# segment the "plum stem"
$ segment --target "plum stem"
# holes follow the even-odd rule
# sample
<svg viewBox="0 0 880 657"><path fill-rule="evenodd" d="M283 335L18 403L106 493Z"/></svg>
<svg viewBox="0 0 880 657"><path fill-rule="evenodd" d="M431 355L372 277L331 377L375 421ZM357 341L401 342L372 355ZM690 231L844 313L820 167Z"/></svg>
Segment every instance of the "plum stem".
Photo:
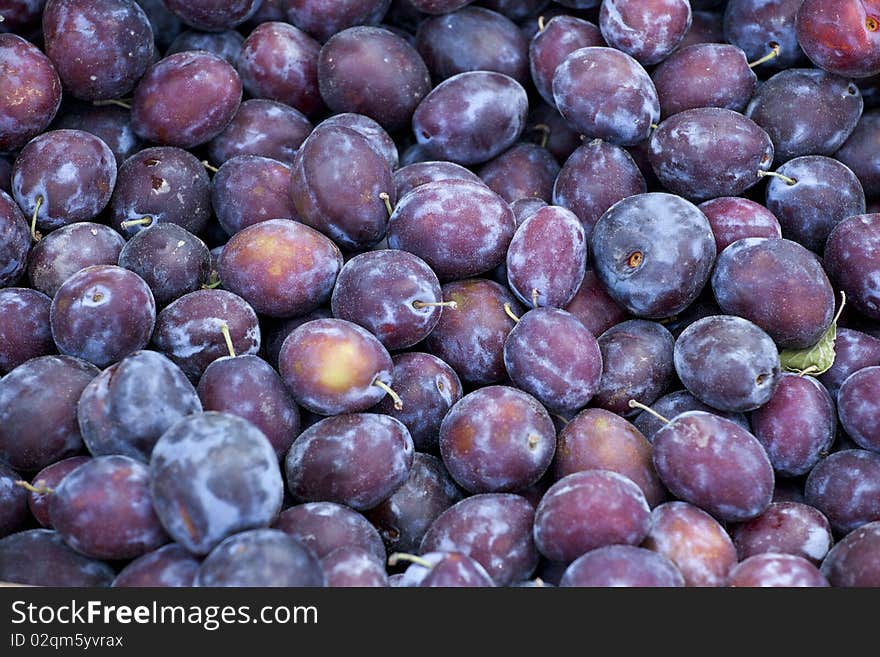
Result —
<svg viewBox="0 0 880 657"><path fill-rule="evenodd" d="M150 216L145 216L139 219L138 219L121 222L120 227L126 229L135 226L147 226L153 224L154 218Z"/></svg>
<svg viewBox="0 0 880 657"><path fill-rule="evenodd" d="M504 303L503 307L506 314L517 323L520 321L520 318L513 313L510 303Z"/></svg>
<svg viewBox="0 0 880 657"><path fill-rule="evenodd" d="M756 67L773 59L779 56L781 51L781 45L774 43L771 47L771 51L766 55L753 62L752 62L747 65L751 68Z"/></svg>
<svg viewBox="0 0 880 657"><path fill-rule="evenodd" d="M15 485L28 491L29 492L40 495L52 494L56 493L54 489L50 488L43 483L39 486L35 486L23 480L19 480L14 482Z"/></svg>
<svg viewBox="0 0 880 657"><path fill-rule="evenodd" d="M212 173L215 174L219 171L219 169L210 164L208 160L203 160L201 163L205 168L206 169Z"/></svg>
<svg viewBox="0 0 880 657"><path fill-rule="evenodd" d="M837 324L841 316L847 301L846 292L843 290L840 291L841 297L841 303L839 308L833 320L833 324Z"/></svg>
<svg viewBox="0 0 880 657"><path fill-rule="evenodd" d="M532 130L542 132L542 136L540 144L541 148L546 148L549 141L551 130L549 126L545 124L541 123L542 124L536 124L530 128Z"/></svg>
<svg viewBox="0 0 880 657"><path fill-rule="evenodd" d="M811 365L805 369L801 370L797 373L799 377L803 377L814 372L819 372L819 367L815 365Z"/></svg>
<svg viewBox="0 0 880 657"><path fill-rule="evenodd" d="M203 284L200 289L214 289L220 286L221 282L218 278L214 278L210 283Z"/></svg>
<svg viewBox="0 0 880 657"><path fill-rule="evenodd" d="M225 341L229 354L232 358L236 358L236 354L228 325L222 324L220 329Z"/></svg>
<svg viewBox="0 0 880 657"><path fill-rule="evenodd" d="M649 413L660 420L666 424L670 424L670 420L663 416L658 413L649 407L631 398L628 403L629 407L634 409L637 408Z"/></svg>
<svg viewBox="0 0 880 657"><path fill-rule="evenodd" d="M389 194L385 192L381 192L378 197L383 200L385 204L389 217L393 214L393 208L390 202L390 198Z"/></svg>
<svg viewBox="0 0 880 657"><path fill-rule="evenodd" d="M774 177L779 179L786 183L787 185L792 186L796 184L798 180L784 175L777 172L759 170L756 174L760 177Z"/></svg>
<svg viewBox="0 0 880 657"><path fill-rule="evenodd" d="M650 126L651 130L655 130L658 129L659 125L660 124L655 123L651 123Z"/></svg>
<svg viewBox="0 0 880 657"><path fill-rule="evenodd" d="M404 409L403 402L399 395L389 386L377 378L372 384L376 386L383 390L391 397L394 402L394 408L399 411Z"/></svg>
<svg viewBox="0 0 880 657"><path fill-rule="evenodd" d="M538 17L538 26L539 32L543 32L545 28L545 20L543 15L542 15Z"/></svg>
<svg viewBox="0 0 880 657"><path fill-rule="evenodd" d="M423 302L419 300L412 301L413 308L418 309L429 307L447 307L456 311L457 307L457 303L455 301L433 302Z"/></svg>
<svg viewBox="0 0 880 657"><path fill-rule="evenodd" d="M130 99L108 99L106 100L97 100L93 101L93 105L99 107L104 106L113 105L121 107L125 109L131 110L132 106L128 101Z"/></svg>
<svg viewBox="0 0 880 657"><path fill-rule="evenodd" d="M419 556L406 553L394 553L388 557L388 566L396 566L400 561L409 562L421 566L427 569L431 569L435 566L431 562Z"/></svg>
<svg viewBox="0 0 880 657"><path fill-rule="evenodd" d="M570 421L561 415L556 413L552 413L552 415L561 421L564 425L568 425Z"/></svg>
<svg viewBox="0 0 880 657"><path fill-rule="evenodd" d="M43 237L36 229L37 218L39 211L42 206L44 202L44 198L42 195L38 195L36 199L36 203L32 217L31 226L31 236L34 241L38 241Z"/></svg>

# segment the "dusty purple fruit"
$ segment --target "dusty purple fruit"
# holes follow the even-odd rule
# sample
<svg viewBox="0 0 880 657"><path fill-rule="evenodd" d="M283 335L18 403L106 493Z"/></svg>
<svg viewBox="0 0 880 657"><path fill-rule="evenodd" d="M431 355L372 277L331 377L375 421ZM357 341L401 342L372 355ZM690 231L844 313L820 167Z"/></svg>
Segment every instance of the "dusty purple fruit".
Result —
<svg viewBox="0 0 880 657"><path fill-rule="evenodd" d="M406 587L441 587L445 588L458 587L491 587L495 585L485 568L473 558L461 552L439 551L432 551L416 558L402 575L399 586Z"/></svg>
<svg viewBox="0 0 880 657"><path fill-rule="evenodd" d="M331 502L315 502L297 505L283 511L273 525L274 529L279 529L303 542L319 559L342 547L357 547L370 553L376 562L384 564L386 557L386 551L380 536L374 527L359 513L349 507Z"/></svg>
<svg viewBox="0 0 880 657"><path fill-rule="evenodd" d="M229 414L211 412L191 415L179 421L164 433L153 449L150 461L150 489L155 510L166 530L174 540L194 554L207 554L227 537L244 530L269 526L280 512L284 486L275 451L261 431L244 419Z"/></svg>
<svg viewBox="0 0 880 657"><path fill-rule="evenodd" d="M100 367L105 367L144 347L149 343L156 321L156 308L153 296L146 282L134 273L117 266L101 265L86 268L69 277L55 294L50 311L50 320L53 338L61 353L82 358Z"/></svg>
<svg viewBox="0 0 880 657"><path fill-rule="evenodd" d="M863 100L857 86L849 80L818 69L795 68L782 71L770 78L756 91L745 112L748 117L766 131L773 143L777 162L786 162L795 157L806 155L831 155L840 148L855 128L863 110Z"/></svg>
<svg viewBox="0 0 880 657"><path fill-rule="evenodd" d="M462 552L482 565L498 587L529 578L537 566L539 558L533 537L535 510L531 503L521 496L512 494L481 494L468 497L446 510L434 521L421 542L420 552L424 554L437 551ZM498 522L498 518L504 518L505 522Z"/></svg>
<svg viewBox="0 0 880 657"><path fill-rule="evenodd" d="M425 338L435 327L440 320L442 312L455 312L454 305L443 309L440 284L436 275L423 260L405 251L383 249L360 254L348 261L340 271L331 299L331 307L335 317L359 324L371 332L390 350L398 350L413 346Z"/></svg>
<svg viewBox="0 0 880 657"><path fill-rule="evenodd" d="M257 10L260 4L260 0L163 0L168 8L185 23L197 29L208 31L216 31L233 28L251 17Z"/></svg>
<svg viewBox="0 0 880 657"><path fill-rule="evenodd" d="M442 81L462 72L477 71L492 71L507 75L522 84L528 79L527 38L509 18L483 7L470 6L443 15L426 18L419 24L415 37L415 45L435 81Z"/></svg>
<svg viewBox="0 0 880 657"><path fill-rule="evenodd" d="M287 219L271 219L251 226L235 234L224 247L219 263L219 274L225 288L246 300L257 312L274 317L288 317L305 314L315 309L329 299L342 263L342 256L337 246L318 232L301 223Z"/></svg>
<svg viewBox="0 0 880 657"><path fill-rule="evenodd" d="M565 425L559 434L553 474L557 480L574 473L589 470L609 470L625 476L637 484L642 491L650 507L654 507L661 503L665 496L665 491L654 469L651 456L651 445L633 425L617 415L603 409L591 409L583 411Z"/></svg>
<svg viewBox="0 0 880 657"><path fill-rule="evenodd" d="M427 353L408 352L396 355L392 358L394 367L393 374L394 389L405 402L402 410L395 408L393 399L387 395L373 410L389 415L399 420L408 428L417 450L437 453L438 449L438 438L441 422L449 410L462 396L462 385L455 371L441 359Z"/></svg>
<svg viewBox="0 0 880 657"><path fill-rule="evenodd" d="M199 380L198 395L205 410L229 413L243 418L251 422L261 430L269 441L279 458L283 457L300 431L300 413L278 373L265 361L254 355L243 355L232 358L219 358L209 365Z"/></svg>
<svg viewBox="0 0 880 657"><path fill-rule="evenodd" d="M583 224L588 239L599 219L611 206L627 197L645 193L647 189L645 180L631 155L620 147L597 138L582 145L566 160L555 181L553 191L553 203L566 208L575 213Z"/></svg>
<svg viewBox="0 0 880 657"><path fill-rule="evenodd" d="M204 167L194 155L180 148L170 147L154 147L139 151L124 162L120 169L110 206L111 222L123 235L129 237L146 228L164 222L177 224L194 234L202 233L211 216L211 182Z"/></svg>
<svg viewBox="0 0 880 657"><path fill-rule="evenodd" d="M332 588L337 587L345 588L362 587L388 587L388 577L384 565L377 563L371 554L362 548L345 546L338 548L321 559L321 566L326 576L327 586Z"/></svg>
<svg viewBox="0 0 880 657"><path fill-rule="evenodd" d="M586 553L578 558L567 567L559 585L565 587L683 587L685 583L683 575L669 559L657 553L643 548L626 545L609 545Z"/></svg>
<svg viewBox="0 0 880 657"><path fill-rule="evenodd" d="M134 560L121 570L112 583L112 587L119 588L188 587L192 587L200 564L200 559L194 556L177 544L170 544L143 555Z"/></svg>
<svg viewBox="0 0 880 657"><path fill-rule="evenodd" d="M393 364L387 351L373 335L358 325L339 319L318 319L302 325L293 330L283 343L279 357L279 372L296 402L311 411L325 416L364 411L379 402L386 394L393 381L392 376Z"/></svg>
<svg viewBox="0 0 880 657"><path fill-rule="evenodd" d="M541 97L550 105L554 105L552 86L553 76L557 68L567 56L576 50L585 47L604 46L605 42L598 27L594 24L576 17L567 15L553 16L532 39L529 45L529 63L532 80Z"/></svg>
<svg viewBox="0 0 880 657"><path fill-rule="evenodd" d="M116 157L117 166L121 166L125 160L143 148L143 143L134 132L131 126L130 112L126 109L116 105L95 106L91 104L82 103L67 110L60 116L56 125L57 129L67 129L82 130L95 135L107 144Z"/></svg>
<svg viewBox="0 0 880 657"><path fill-rule="evenodd" d="M244 229L261 222L274 219L298 219L298 214L289 193L291 177L291 168L288 164L260 156L242 155L226 160L214 176L212 182L212 204L220 224L227 233L232 236Z"/></svg>
<svg viewBox="0 0 880 657"><path fill-rule="evenodd" d="M503 262L515 229L513 214L506 202L483 184L460 180L442 180L418 186L403 197L395 208L388 225L388 243L391 248L408 251L422 258L436 273L441 280L455 280L485 273Z"/></svg>
<svg viewBox="0 0 880 657"><path fill-rule="evenodd" d="M430 455L416 452L408 478L390 497L366 513L367 517L378 530L389 552L417 552L421 541L432 522L445 510L462 499L463 495L439 459Z"/></svg>
<svg viewBox="0 0 880 657"><path fill-rule="evenodd" d="M468 165L485 162L500 154L516 142L525 127L528 102L526 92L518 82L504 74L487 71L473 71L458 74L442 82L426 95L414 112L412 122L417 142L425 146L433 159L446 159L459 164Z"/></svg>
<svg viewBox="0 0 880 657"><path fill-rule="evenodd" d="M52 525L49 513L49 507L54 491L64 478L68 474L81 465L91 460L90 456L74 456L56 461L39 471L33 478L31 483L39 492L29 491L27 503L30 510L35 519L44 527L52 529Z"/></svg>
<svg viewBox="0 0 880 657"><path fill-rule="evenodd" d="M556 447L555 429L548 413L533 397L515 388L504 386L489 386L466 395L447 414L440 428L439 445L444 464L457 483L472 493L491 493L519 491L537 482L551 463Z"/></svg>
<svg viewBox="0 0 880 657"><path fill-rule="evenodd" d="M54 65L36 46L15 34L0 34L0 59L3 63L4 74L0 80L0 126L0 151L10 151L20 148L47 128L58 110L61 100L61 83Z"/></svg>
<svg viewBox="0 0 880 657"><path fill-rule="evenodd" d="M1 288L0 293L0 375L4 375L30 359L54 353L55 345L52 339L49 318L51 299L40 292L26 288Z"/></svg>
<svg viewBox="0 0 880 657"><path fill-rule="evenodd" d="M603 36L610 46L617 48L633 57L645 65L655 64L663 60L675 50L691 26L692 18L690 2L686 0L653 0L649 3L642 0L603 0L599 15L599 26Z"/></svg>
<svg viewBox="0 0 880 657"><path fill-rule="evenodd" d="M674 350L675 369L682 384L699 400L722 411L735 412L752 411L766 404L777 390L781 370L778 351L771 337L756 325L739 317L716 315L698 320L683 331L676 342Z"/></svg>
<svg viewBox="0 0 880 657"><path fill-rule="evenodd" d="M348 112L333 115L322 121L320 125L336 125L348 128L361 135L387 163L393 173L400 165L398 148L394 141L386 130L375 120L362 114Z"/></svg>
<svg viewBox="0 0 880 657"><path fill-rule="evenodd" d="M158 314L152 341L153 346L177 364L191 380L197 381L209 364L218 358L229 355L223 332L223 326L228 329L235 354L254 354L259 351L261 334L256 314L251 306L240 297L224 290L197 290L185 295L170 304Z"/></svg>
<svg viewBox="0 0 880 657"><path fill-rule="evenodd" d="M78 467L63 478L52 496L49 504L50 518L53 526L71 547L81 553L94 558L113 560L131 559L157 548L167 542L168 538L153 508L149 487L149 468L142 463L125 456L116 455L98 457Z"/></svg>
<svg viewBox="0 0 880 657"><path fill-rule="evenodd" d="M517 229L508 248L506 258L507 277L510 288L523 303L534 307L543 306L561 308L571 301L583 281L587 259L587 244L584 228L576 215L562 207L550 206L540 209L522 223Z"/></svg>
<svg viewBox="0 0 880 657"><path fill-rule="evenodd" d="M740 521L751 519L763 513L771 502L774 482L773 470L763 447L752 435L731 421L701 411L691 411L677 416L655 434L653 460L660 479L673 495L702 508L721 520Z"/></svg>
<svg viewBox="0 0 880 657"><path fill-rule="evenodd" d="M119 265L139 275L148 285L158 306L164 306L187 293L200 289L209 283L212 267L210 252L202 240L178 225L171 223L160 223L146 230L140 231L125 244L119 255Z"/></svg>
<svg viewBox="0 0 880 657"><path fill-rule="evenodd" d="M166 51L166 55L174 54L180 52L196 50L202 50L210 52L221 57L233 66L236 66L241 53L244 38L239 32L230 29L218 32L204 32L196 30L187 30L176 36Z"/></svg>
<svg viewBox="0 0 880 657"><path fill-rule="evenodd" d="M89 383L81 395L77 410L79 426L85 443L92 455L122 455L145 462L149 460L152 449L163 433L180 419L188 415L201 412L202 407L195 390L182 371L166 357L153 351L139 351L110 366Z"/></svg>
<svg viewBox="0 0 880 657"><path fill-rule="evenodd" d="M100 371L93 365L83 360L67 356L42 356L27 361L10 372L0 380L0 460L19 471L33 472L59 460L77 453L82 449L82 440L76 420L76 405L83 390Z"/></svg>
<svg viewBox="0 0 880 657"><path fill-rule="evenodd" d="M689 587L719 587L725 584L728 574L737 562L737 552L729 536L723 527L707 513L689 503L674 500L660 506L652 511L651 528L642 546L667 558L676 565L685 578L685 585Z"/></svg>
<svg viewBox="0 0 880 657"><path fill-rule="evenodd" d="M537 548L546 557L556 561L571 562L590 550L614 544L639 545L649 532L651 513L641 489L629 479L615 472L604 470L590 470L567 475L551 486L538 505L535 516L534 535Z"/></svg>
<svg viewBox="0 0 880 657"><path fill-rule="evenodd" d="M318 79L321 96L332 112L356 112L374 119L389 131L407 126L420 101L431 89L429 72L415 48L397 34L381 28L359 25L335 34L322 46L318 61Z"/></svg>
<svg viewBox="0 0 880 657"><path fill-rule="evenodd" d="M796 241L812 251L822 254L826 241L833 228L846 218L865 213L865 194L859 180L848 167L834 159L822 156L805 156L789 160L775 172L788 178L773 177L766 186L766 206L779 220L784 238Z"/></svg>
<svg viewBox="0 0 880 657"><path fill-rule="evenodd" d="M868 334L846 328L837 328L837 336L834 344L835 352L835 359L830 369L819 377L819 381L823 384L831 395L836 398L839 389L843 382L852 374L867 367L880 366L880 339Z"/></svg>
<svg viewBox="0 0 880 657"><path fill-rule="evenodd" d="M651 125L658 122L660 115L660 106L655 87L647 73L637 61L625 53L609 47L587 47L571 52L555 70L552 86L555 103L563 117L587 138L598 138L623 146L632 146L648 138L651 132Z"/></svg>
<svg viewBox="0 0 880 657"><path fill-rule="evenodd" d="M837 397L837 405L841 423L846 432L860 447L880 453L880 431L878 427L877 417L880 412L880 367L876 366L862 369L847 378L840 387Z"/></svg>
<svg viewBox="0 0 880 657"><path fill-rule="evenodd" d="M716 254L714 237L709 223L704 214L693 204L678 196L665 193L649 193L635 195L618 202L602 215L589 238L594 270L612 297L634 315L651 319L666 318L678 314L696 300L709 278Z"/></svg>
<svg viewBox="0 0 880 657"><path fill-rule="evenodd" d="M534 396L550 409L563 413L571 413L583 408L599 390L602 371L602 356L597 340L578 319L565 311L552 308L538 308L523 315L506 338L504 345L504 361L507 372L516 385Z"/></svg>
<svg viewBox="0 0 880 657"><path fill-rule="evenodd" d="M55 295L60 287L70 276L87 267L98 265L116 265L126 241L109 226L90 222L78 222L63 227L49 234L33 246L28 261L28 277L32 287L51 297Z"/></svg>
<svg viewBox="0 0 880 657"><path fill-rule="evenodd" d="M16 482L21 480L21 475L0 463L0 539L21 530L28 518L29 494L25 489L18 486Z"/></svg>
<svg viewBox="0 0 880 657"><path fill-rule="evenodd" d="M731 110L719 108L697 108L681 112L664 120L650 137L650 163L661 183L670 191L694 201L700 201L723 196L737 196L758 183L762 172L767 171L773 163L774 147L770 137L759 125L749 118Z"/></svg>
<svg viewBox="0 0 880 657"><path fill-rule="evenodd" d="M109 202L117 180L116 158L109 147L96 136L82 130L54 130L40 135L32 140L19 152L13 168L12 183L13 196L24 212L31 218L36 213L38 227L46 232L74 222L91 220L101 213Z"/></svg>
<svg viewBox="0 0 880 657"><path fill-rule="evenodd" d="M736 525L731 528L731 534L741 560L757 554L770 553L782 553L796 555L818 564L823 560L831 547L833 538L828 520L816 509L808 505L794 502L774 502L764 513L748 522Z"/></svg>
<svg viewBox="0 0 880 657"><path fill-rule="evenodd" d="M452 367L464 383L483 385L502 381L506 375L503 354L504 343L515 322L505 311L505 305L509 305L513 314L518 315L524 311L512 293L505 287L486 279L471 279L443 285L443 300L455 302L457 310L443 314L437 326L427 339L426 344L431 353L440 358Z"/></svg>
<svg viewBox="0 0 880 657"><path fill-rule="evenodd" d="M573 298L563 309L572 314L582 322L595 337L600 335L615 325L624 321L628 316L626 312L607 292L592 269L588 269L585 273L583 282Z"/></svg>
<svg viewBox="0 0 880 657"><path fill-rule="evenodd" d="M756 88L757 77L750 67L744 52L740 48L722 43L702 43L678 50L660 64L651 75L658 93L663 118L688 110L703 107L718 107L743 112Z"/></svg>
<svg viewBox="0 0 880 657"><path fill-rule="evenodd" d="M12 198L0 189L0 286L14 285L24 271L28 261L28 256L32 239L28 225L21 211Z"/></svg>
<svg viewBox="0 0 880 657"><path fill-rule="evenodd" d="M814 565L802 557L786 554L775 554L769 553L752 556L744 560L731 570L727 585L733 587L783 587L787 588L800 587L826 587L830 586L827 580Z"/></svg>
<svg viewBox="0 0 880 657"><path fill-rule="evenodd" d="M425 161L407 165L395 170L392 175L398 200L402 199L407 193L420 186L429 183L443 180L458 179L478 183L483 183L479 177L468 169L460 165L445 161Z"/></svg>
<svg viewBox="0 0 880 657"><path fill-rule="evenodd" d="M54 62L66 92L85 100L116 99L130 92L151 63L155 53L153 32L146 14L134 0L50 0L46 5L42 20L46 54Z"/></svg>
<svg viewBox="0 0 880 657"><path fill-rule="evenodd" d="M844 533L852 531L867 523L880 520L880 454L860 449L847 449L835 453L820 461L813 469L807 479L805 489L806 502L823 513L837 532Z"/></svg>
<svg viewBox="0 0 880 657"><path fill-rule="evenodd" d="M880 319L880 293L877 284L880 269L880 213L859 215L845 219L833 229L825 246L825 264L829 277L847 294L847 299L860 312L873 319Z"/></svg>
<svg viewBox="0 0 880 657"><path fill-rule="evenodd" d="M716 249L719 254L728 246L738 240L752 237L781 238L782 234L779 221L775 215L759 203L740 197L720 197L701 203L698 207L706 216L712 228L716 243Z"/></svg>
<svg viewBox="0 0 880 657"><path fill-rule="evenodd" d="M823 563L821 570L834 587L880 587L880 522L872 522L850 533L833 548Z"/></svg>
<svg viewBox="0 0 880 657"><path fill-rule="evenodd" d="M834 440L837 426L834 403L831 396L821 383L811 377L787 373L780 377L778 387L768 401L751 415L751 423L755 437L764 445L772 465L779 474L792 477L807 474L830 448Z"/></svg>
<svg viewBox="0 0 880 657"><path fill-rule="evenodd" d="M802 246L789 240L768 238L746 238L731 244L718 257L712 277L712 287L718 304L725 313L736 315L756 324L770 335L779 347L799 349L811 347L819 341L832 322L835 304L834 292L826 274L815 255Z"/></svg>
<svg viewBox="0 0 880 657"><path fill-rule="evenodd" d="M320 44L295 26L284 22L266 22L255 28L244 42L237 67L245 90L254 98L274 100L286 104L308 116L315 114L323 107L318 88L317 67Z"/></svg>
<svg viewBox="0 0 880 657"><path fill-rule="evenodd" d="M206 143L220 134L234 116L240 104L242 95L242 82L235 70L229 63L216 55L203 51L188 51L168 56L149 68L135 89L132 107L132 127L143 139L166 145L189 148ZM183 97L187 102L180 102Z"/></svg>
<svg viewBox="0 0 880 657"><path fill-rule="evenodd" d="M272 529L254 529L230 536L212 550L201 564L194 583L195 587L324 587L327 582L319 560L302 542L280 531Z"/></svg>
<svg viewBox="0 0 880 657"><path fill-rule="evenodd" d="M45 529L33 529L17 533L0 540L0 577L3 581L36 586L75 587L108 587L115 576L113 569L106 563L86 557L70 548L57 532Z"/></svg>
<svg viewBox="0 0 880 657"><path fill-rule="evenodd" d="M411 437L403 424L389 416L374 414L348 414L326 418L306 429L294 442L285 460L288 488L297 499L308 501L333 501L360 510L373 508L393 494L406 480L412 466L414 449ZM326 476L332 471L333 477Z"/></svg>
<svg viewBox="0 0 880 657"><path fill-rule="evenodd" d="M480 167L480 176L487 186L510 203L523 198L543 198L546 202L550 200L554 183L560 168L554 156L545 148L529 143L520 143Z"/></svg>
<svg viewBox="0 0 880 657"><path fill-rule="evenodd" d="M635 416L639 411L629 406L630 400L634 399L644 404L651 404L664 393L672 381L674 373L673 355L674 339L667 329L660 324L643 320L628 320L614 326L599 336L598 342L602 355L603 368L599 388L593 401L594 405L624 416Z"/></svg>
<svg viewBox="0 0 880 657"><path fill-rule="evenodd" d="M240 155L253 155L270 158L288 164L292 164L296 152L313 128L312 124L300 111L282 103L264 99L253 99L243 102L227 127L207 145L210 161L216 165L221 165L233 157Z"/></svg>
<svg viewBox="0 0 880 657"><path fill-rule="evenodd" d="M389 218L385 200L393 206L397 200L389 166L385 158L376 151L365 137L351 129L342 125L322 124L311 133L298 151L293 163L290 193L302 222L323 233L344 248L351 250L365 249L378 243L385 236Z"/></svg>

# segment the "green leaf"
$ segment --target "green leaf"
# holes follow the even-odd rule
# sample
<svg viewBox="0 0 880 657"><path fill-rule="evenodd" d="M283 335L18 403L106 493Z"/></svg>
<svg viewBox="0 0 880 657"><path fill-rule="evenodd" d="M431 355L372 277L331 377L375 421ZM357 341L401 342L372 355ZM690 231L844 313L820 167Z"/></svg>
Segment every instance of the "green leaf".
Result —
<svg viewBox="0 0 880 657"><path fill-rule="evenodd" d="M837 333L837 323L846 301L845 294L841 293L842 298L840 309L829 327L817 344L805 349L788 349L780 352L780 360L782 368L787 371L805 375L818 376L828 371L834 363L836 355L835 344Z"/></svg>

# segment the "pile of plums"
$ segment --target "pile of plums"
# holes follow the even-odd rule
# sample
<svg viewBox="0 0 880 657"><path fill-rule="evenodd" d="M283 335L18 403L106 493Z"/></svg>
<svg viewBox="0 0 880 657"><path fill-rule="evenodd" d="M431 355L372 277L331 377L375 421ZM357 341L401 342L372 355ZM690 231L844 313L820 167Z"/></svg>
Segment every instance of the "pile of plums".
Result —
<svg viewBox="0 0 880 657"><path fill-rule="evenodd" d="M0 5L0 581L51 586L880 586L880 0L17 0Z"/></svg>

